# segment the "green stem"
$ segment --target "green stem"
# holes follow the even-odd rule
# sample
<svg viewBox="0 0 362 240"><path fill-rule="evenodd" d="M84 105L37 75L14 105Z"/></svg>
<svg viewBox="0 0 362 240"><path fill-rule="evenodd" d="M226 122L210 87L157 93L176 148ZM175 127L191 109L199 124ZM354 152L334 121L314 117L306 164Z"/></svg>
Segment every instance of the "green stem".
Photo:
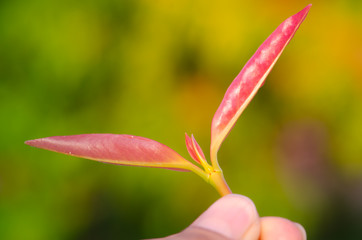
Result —
<svg viewBox="0 0 362 240"><path fill-rule="evenodd" d="M203 170L197 166L191 163L190 162L189 169L198 175L215 188L221 196L224 196L232 193L230 189L223 176L223 174L220 168L219 167L216 171L212 166L208 165L208 166L209 167L204 170Z"/></svg>
<svg viewBox="0 0 362 240"><path fill-rule="evenodd" d="M202 178L207 182L209 182L209 175L203 170L197 166L191 163L190 166L189 170L190 170L195 173Z"/></svg>
<svg viewBox="0 0 362 240"><path fill-rule="evenodd" d="M228 194L231 194L232 192L230 189L223 176L222 171L215 171L209 175L209 183L218 191L221 196L224 196Z"/></svg>

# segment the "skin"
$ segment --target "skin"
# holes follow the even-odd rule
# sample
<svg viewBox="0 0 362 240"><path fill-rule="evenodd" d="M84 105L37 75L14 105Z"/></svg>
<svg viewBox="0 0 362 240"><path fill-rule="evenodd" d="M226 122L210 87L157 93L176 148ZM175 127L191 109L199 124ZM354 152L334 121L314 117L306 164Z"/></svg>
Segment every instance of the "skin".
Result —
<svg viewBox="0 0 362 240"><path fill-rule="evenodd" d="M235 194L229 194L218 200L212 205L188 227L184 231L161 239L166 240L204 240L268 240L306 240L306 233L303 227L299 224L283 218L277 217L259 217L254 203L248 198L244 196Z"/></svg>

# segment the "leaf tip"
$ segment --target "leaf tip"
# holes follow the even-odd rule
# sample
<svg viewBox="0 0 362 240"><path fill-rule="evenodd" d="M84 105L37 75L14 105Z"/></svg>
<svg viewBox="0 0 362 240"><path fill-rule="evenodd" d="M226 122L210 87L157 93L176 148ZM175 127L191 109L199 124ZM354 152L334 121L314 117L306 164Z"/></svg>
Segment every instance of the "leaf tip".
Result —
<svg viewBox="0 0 362 240"><path fill-rule="evenodd" d="M26 140L24 143L24 144L35 147L36 145L37 140Z"/></svg>

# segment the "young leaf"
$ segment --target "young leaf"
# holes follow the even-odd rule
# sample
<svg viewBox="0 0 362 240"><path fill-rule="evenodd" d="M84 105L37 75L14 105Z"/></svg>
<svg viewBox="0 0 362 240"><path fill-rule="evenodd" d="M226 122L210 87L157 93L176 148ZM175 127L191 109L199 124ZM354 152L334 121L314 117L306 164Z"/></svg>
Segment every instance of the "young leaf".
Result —
<svg viewBox="0 0 362 240"><path fill-rule="evenodd" d="M187 149L191 157L197 162L201 164L202 161L207 161L204 159L206 159L204 154L201 148L197 142L193 135L191 135L191 139L185 132L185 141Z"/></svg>
<svg viewBox="0 0 362 240"><path fill-rule="evenodd" d="M214 167L218 167L217 158L217 152L221 144L234 125L240 115L262 85L266 77L269 73L284 49L294 35L296 31L305 18L311 6L310 4L301 11L285 20L263 43L247 63L228 88L221 103L214 116L212 121L211 134L211 144L210 148L211 152L211 160Z"/></svg>
<svg viewBox="0 0 362 240"><path fill-rule="evenodd" d="M193 146L198 157L205 160L206 159L204 154L200 146L197 142L192 133L191 137L193 138L191 138L193 145Z"/></svg>
<svg viewBox="0 0 362 240"><path fill-rule="evenodd" d="M194 148L192 140L187 134L186 132L185 135L185 141L186 147L189 153L193 160L194 160L200 164L201 164L201 163Z"/></svg>
<svg viewBox="0 0 362 240"><path fill-rule="evenodd" d="M65 154L89 159L111 164L137 166L164 168L181 171L186 171L193 170L196 166L183 158L180 155L170 148L160 143L153 140L141 137L129 135L103 134L81 134L83 135L57 136L38 139L26 141L25 143L31 146Z"/></svg>

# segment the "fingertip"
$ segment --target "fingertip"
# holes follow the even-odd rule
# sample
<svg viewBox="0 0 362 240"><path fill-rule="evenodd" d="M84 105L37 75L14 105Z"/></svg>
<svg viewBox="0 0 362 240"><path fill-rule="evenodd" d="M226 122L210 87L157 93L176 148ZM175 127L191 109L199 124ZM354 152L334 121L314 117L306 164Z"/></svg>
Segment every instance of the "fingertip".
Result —
<svg viewBox="0 0 362 240"><path fill-rule="evenodd" d="M291 221L284 218L278 217L262 217L261 220L260 239L263 240L286 239L284 240L306 240L306 233L303 227L299 224Z"/></svg>
<svg viewBox="0 0 362 240"><path fill-rule="evenodd" d="M230 194L223 197L210 206L191 226L196 227L200 227L221 234L230 239L240 239L238 238L249 239L256 238L259 233L259 219L255 205L250 199L244 196L235 194Z"/></svg>
<svg viewBox="0 0 362 240"><path fill-rule="evenodd" d="M300 224L295 222L294 223L299 229L303 236L303 238L301 239L306 240L307 238L307 236L305 228Z"/></svg>

